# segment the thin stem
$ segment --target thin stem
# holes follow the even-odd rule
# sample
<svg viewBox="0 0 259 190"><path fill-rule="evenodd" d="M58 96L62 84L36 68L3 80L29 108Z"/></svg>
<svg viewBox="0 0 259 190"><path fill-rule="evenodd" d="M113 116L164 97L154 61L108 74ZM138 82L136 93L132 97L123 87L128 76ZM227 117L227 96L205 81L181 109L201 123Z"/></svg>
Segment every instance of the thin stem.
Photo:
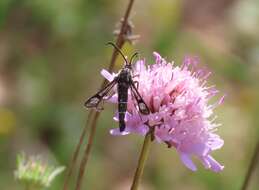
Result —
<svg viewBox="0 0 259 190"><path fill-rule="evenodd" d="M76 190L80 190L82 182L83 177L85 172L85 167L89 157L89 152L90 154L91 149L95 134L96 128L97 120L99 116L100 112L96 112L96 114L94 116L91 129L87 146L84 152L84 155L81 162L79 172L78 178L76 186Z"/></svg>
<svg viewBox="0 0 259 190"><path fill-rule="evenodd" d="M258 141L253 154L248 170L246 175L245 178L244 182L242 186L241 190L246 190L248 188L249 182L251 178L253 172L256 167L257 162L259 158L259 141Z"/></svg>
<svg viewBox="0 0 259 190"><path fill-rule="evenodd" d="M93 118L94 118L91 126L90 127L90 132L89 137L84 154L82 161L81 161L79 174L77 180L76 190L80 190L84 173L86 165L87 165L88 158L90 154L91 149L95 134L96 127L97 121L99 117L100 113L99 112L95 112ZM127 31L128 20L134 1L135 0L130 0L126 10L125 14L123 18L123 22L116 42L116 46L121 49L125 42L124 35ZM108 70L110 72L114 69L115 63L118 53L115 49L114 49ZM106 84L107 81L105 80L104 80L101 86L102 89ZM90 124L89 123L88 121L86 125Z"/></svg>
<svg viewBox="0 0 259 190"><path fill-rule="evenodd" d="M87 130L88 123L89 123L93 114L93 110L91 110L88 116L87 120L80 137L79 142L74 153L73 154L72 160L69 165L67 174L65 178L64 187L63 185L63 190L66 190L68 187L69 180L73 172L73 167L74 169L77 160L80 149L86 134Z"/></svg>
<svg viewBox="0 0 259 190"><path fill-rule="evenodd" d="M127 29L128 21L130 13L131 12L134 1L135 0L130 0L126 10L125 14L123 18L123 22L121 27L120 32L116 41L116 46L121 49L125 42L124 35L125 33L126 35ZM108 70L109 71L111 72L113 70L118 53L116 50L114 50L112 56Z"/></svg>
<svg viewBox="0 0 259 190"><path fill-rule="evenodd" d="M99 113L92 110L91 110L88 116L85 126L81 135L80 138L79 142L73 155L73 157L70 165L68 171L68 173L65 179L63 190L67 190L68 186L69 180L71 176L77 160L79 152L85 136L86 135L87 127L89 124L91 120L92 115L94 114L93 118L96 120L91 126L90 130L90 134L87 145L85 153L84 157L81 163L82 168L86 168L84 167L88 164L87 163L91 148L93 139L94 139L96 125L98 117L99 117ZM134 1L135 0L130 0L130 1L127 7L125 14L123 18L123 22L117 39L116 44L121 49L125 42L124 35L127 31L127 28L128 20ZM116 50L114 50L112 54L112 56L108 70L111 73L114 68L115 62L118 54ZM84 172L81 171L77 181L77 185L80 190L81 183L81 179L83 176ZM105 79L100 87L102 88L106 85L107 81Z"/></svg>
<svg viewBox="0 0 259 190"><path fill-rule="evenodd" d="M145 163L147 159L149 153L150 147L152 141L151 140L152 136L152 132L151 131L146 134L144 142L142 148L141 153L139 158L137 167L135 173L133 181L131 188L131 190L137 190L140 183L141 178L144 170Z"/></svg>

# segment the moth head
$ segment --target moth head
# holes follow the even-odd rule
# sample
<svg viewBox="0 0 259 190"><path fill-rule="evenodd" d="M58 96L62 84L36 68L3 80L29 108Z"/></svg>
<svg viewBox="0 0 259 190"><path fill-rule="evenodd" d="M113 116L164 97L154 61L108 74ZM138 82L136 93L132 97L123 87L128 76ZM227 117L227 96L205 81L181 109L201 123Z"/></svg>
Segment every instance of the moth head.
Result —
<svg viewBox="0 0 259 190"><path fill-rule="evenodd" d="M132 70L132 67L131 67L133 59L137 56L138 56L138 52L134 53L131 57L129 62L126 57L127 56L125 56L117 45L111 42L108 42L107 45L109 45L113 46L116 50L123 58L125 62L125 64L124 68L128 68L128 69Z"/></svg>

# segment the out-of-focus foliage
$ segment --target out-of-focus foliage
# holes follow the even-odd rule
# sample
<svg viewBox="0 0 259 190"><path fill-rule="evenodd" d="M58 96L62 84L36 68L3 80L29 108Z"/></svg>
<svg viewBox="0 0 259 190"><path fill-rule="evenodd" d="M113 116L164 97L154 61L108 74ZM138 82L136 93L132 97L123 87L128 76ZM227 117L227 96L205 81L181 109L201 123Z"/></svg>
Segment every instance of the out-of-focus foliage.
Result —
<svg viewBox="0 0 259 190"><path fill-rule="evenodd" d="M50 186L55 177L61 173L65 168L61 166L62 167L58 167L50 166L50 165L43 162L41 157L39 156L31 156L27 159L24 153L22 153L17 155L17 168L14 173L16 181L17 180L18 181L26 187L30 189L42 189Z"/></svg>
<svg viewBox="0 0 259 190"><path fill-rule="evenodd" d="M31 154L43 154L63 165L67 165L89 112L83 108L83 101L100 87L102 78L99 73L101 69L107 67L113 50L104 44L114 40L113 32L125 10L128 1L117 0L113 1L105 0L86 1L82 0L0 0L0 7L0 161L0 189L16 190L23 189L13 178L16 153L22 151ZM133 33L141 36L138 43L134 46L126 44L123 50L128 56L136 50L149 61L153 51L158 51L169 60L174 60L178 65L184 55L199 55L203 66L212 71L211 83L217 84L217 88L227 95L225 103L217 109L218 121L223 124L218 130L225 142L224 147L213 155L218 160L226 166L222 173L215 174L200 167L198 172L192 173L182 165L176 153L162 145L153 145L143 180L143 189L153 190L182 189L240 189L255 143L258 139L259 125L259 34L258 0L219 0L215 1L199 0L175 0L145 1L135 0L131 18L135 26ZM85 183L85 188L97 190L109 189L118 190L128 189L133 176L142 139L133 135L126 137L112 137L108 132L109 128L115 127L116 123L112 119L112 106L106 104L99 121L92 155L88 165ZM258 166L249 188L255 190L259 188L258 175ZM61 189L63 176L56 179L50 189ZM116 63L116 71L123 65L120 57Z"/></svg>

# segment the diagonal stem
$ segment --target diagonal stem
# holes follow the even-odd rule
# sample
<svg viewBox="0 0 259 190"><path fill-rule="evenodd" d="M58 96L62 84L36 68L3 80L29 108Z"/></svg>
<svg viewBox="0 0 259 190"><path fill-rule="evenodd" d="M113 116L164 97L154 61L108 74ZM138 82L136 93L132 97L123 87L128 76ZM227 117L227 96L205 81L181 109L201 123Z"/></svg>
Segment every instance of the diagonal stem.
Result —
<svg viewBox="0 0 259 190"><path fill-rule="evenodd" d="M253 172L256 167L257 162L259 158L259 141L258 141L253 154L248 170L246 175L245 178L244 182L242 186L241 190L246 190L248 188L249 182L251 178Z"/></svg>
<svg viewBox="0 0 259 190"><path fill-rule="evenodd" d="M125 42L124 35L125 33L126 35L127 29L129 16L132 9L132 8L134 1L135 0L130 0L126 10L125 14L123 18L123 22L121 26L120 32L117 38L116 43L117 47L119 47L121 49ZM108 70L110 73L113 70L118 53L116 50L114 50L112 56ZM104 80L103 86L105 85L105 81Z"/></svg>
<svg viewBox="0 0 259 190"><path fill-rule="evenodd" d="M80 190L85 169L91 149L95 134L96 126L100 113L99 112L95 112L93 117L93 121L91 126L90 127L90 133L86 148L84 154L83 158L80 164L80 168L79 175L78 174L76 189ZM123 22L121 27L120 32L116 41L116 45L121 49L125 42L124 35L127 31L128 20L134 1L135 0L130 0L123 18ZM115 49L112 54L112 56L108 70L110 73L114 68L115 63L118 53ZM93 113L92 109L90 113L88 116L87 122L85 127L86 129L89 123L90 125L91 116ZM102 89L106 84L107 80L104 80L101 86ZM78 150L79 150L82 144L81 140L78 144ZM64 182L67 184L64 186L64 190L66 190L67 186L68 186L68 182ZM77 153L75 160L77 159L78 155ZM85 132L84 134L81 136L85 136ZM69 178L72 175L70 174Z"/></svg>
<svg viewBox="0 0 259 190"><path fill-rule="evenodd" d="M83 177L85 172L85 167L87 163L91 149L95 134L97 121L100 114L100 112L95 112L95 113L91 127L90 133L87 146L85 150L84 155L81 162L80 166L79 173L76 186L76 190L80 190L82 182Z"/></svg>
<svg viewBox="0 0 259 190"><path fill-rule="evenodd" d="M66 176L65 178L64 187L63 185L63 190L67 190L68 186L68 183L71 176L73 172L73 167L74 169L77 160L80 149L86 134L87 130L88 123L89 123L94 112L92 111L94 110L91 110L87 118L87 120L80 137L79 142L74 153L73 154L72 160L69 165L68 167L68 171Z"/></svg>
<svg viewBox="0 0 259 190"><path fill-rule="evenodd" d="M152 140L152 131L150 131L146 134L145 139L142 148L141 153L139 158L137 167L135 173L131 188L131 190L137 190L139 186L141 178L143 174L145 163L147 159L149 153L150 147Z"/></svg>

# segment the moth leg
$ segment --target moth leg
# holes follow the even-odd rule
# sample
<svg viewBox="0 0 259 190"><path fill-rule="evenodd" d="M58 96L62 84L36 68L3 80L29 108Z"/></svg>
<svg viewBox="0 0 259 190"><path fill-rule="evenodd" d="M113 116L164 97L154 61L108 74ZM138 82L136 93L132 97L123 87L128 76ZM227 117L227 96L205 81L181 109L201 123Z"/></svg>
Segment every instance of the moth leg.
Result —
<svg viewBox="0 0 259 190"><path fill-rule="evenodd" d="M133 90L130 90L131 94L131 98L135 108L137 109L138 107L137 108L137 103L135 99L134 101L134 95L132 91Z"/></svg>
<svg viewBox="0 0 259 190"><path fill-rule="evenodd" d="M139 82L137 81L133 81L133 82L136 87L137 90L139 87ZM136 107L137 109L137 103L136 105L134 101L135 108ZM139 115L142 121L142 118L140 114ZM132 95L132 90L131 93ZM133 97L132 98L133 100Z"/></svg>
<svg viewBox="0 0 259 190"><path fill-rule="evenodd" d="M131 98L135 108L137 108L135 109L139 111L138 108L139 110L136 99L134 99L134 95L132 91L133 90L130 90L131 94ZM143 120L143 119L141 115L142 114L138 114L140 119L141 119L142 122ZM136 82L138 86L139 83L137 82L139 81L134 81L134 84Z"/></svg>
<svg viewBox="0 0 259 190"><path fill-rule="evenodd" d="M137 90L139 87L139 82L137 81L135 81L133 82L136 87ZM137 109L137 104L136 103L133 99L133 94L131 90L132 98L133 103L134 101L134 105ZM143 120L141 116L141 114L139 114L141 120Z"/></svg>

